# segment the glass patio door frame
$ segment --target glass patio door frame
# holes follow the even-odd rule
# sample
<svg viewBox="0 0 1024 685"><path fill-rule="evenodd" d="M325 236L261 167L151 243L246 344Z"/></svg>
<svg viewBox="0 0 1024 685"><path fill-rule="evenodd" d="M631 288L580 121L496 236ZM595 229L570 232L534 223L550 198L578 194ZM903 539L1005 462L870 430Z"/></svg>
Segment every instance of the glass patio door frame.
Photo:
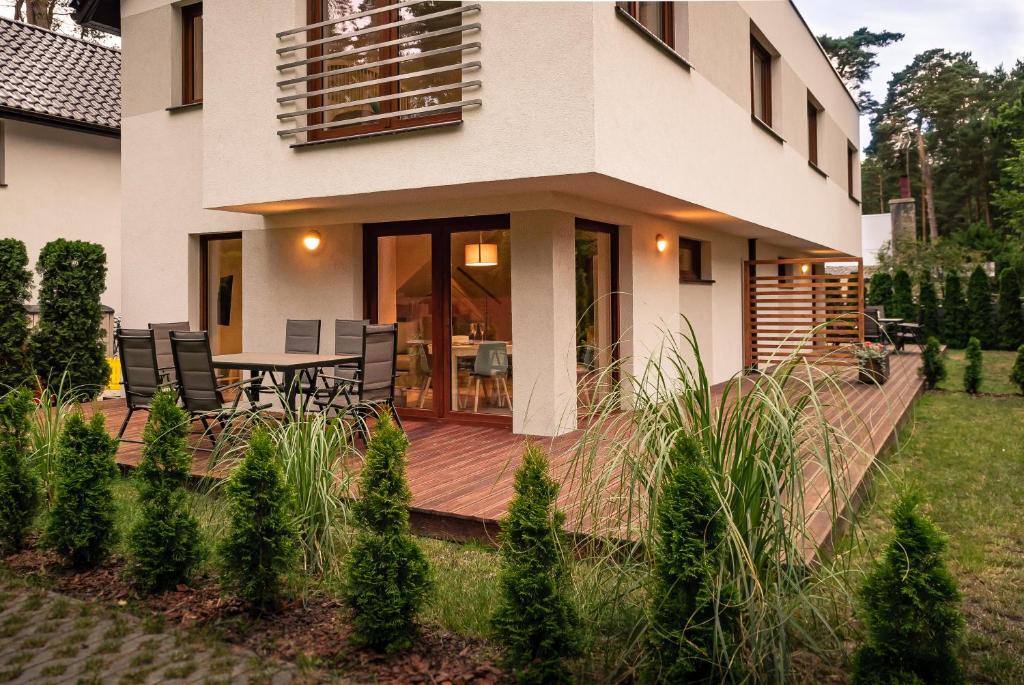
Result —
<svg viewBox="0 0 1024 685"><path fill-rule="evenodd" d="M199 265L199 326L200 330L210 331L210 314L209 300L210 296L209 273L209 247L211 242L243 239L242 232L228 232L226 233L216 233L200 234L199 239L200 252ZM237 287L243 287L240 282Z"/></svg>
<svg viewBox="0 0 1024 685"><path fill-rule="evenodd" d="M617 225L577 217L575 221L575 230L580 230L607 234L609 238L610 264L610 313L611 357L610 362L614 367L611 375L613 383L618 384L620 377L619 368L621 339L619 273L619 229Z"/></svg>
<svg viewBox="0 0 1024 685"><path fill-rule="evenodd" d="M451 280L452 276L451 237L453 233L472 231L506 230L510 228L510 217L506 214L376 223L364 225L363 274L364 316L373 323L379 323L379 304L378 239L382 237L417 235L429 235L431 239L431 315L433 322L431 329L431 344L434 351L431 375L433 407L421 409L401 406L398 411L401 417L444 419L457 422L511 426L511 416L471 413L452 407L451 302Z"/></svg>

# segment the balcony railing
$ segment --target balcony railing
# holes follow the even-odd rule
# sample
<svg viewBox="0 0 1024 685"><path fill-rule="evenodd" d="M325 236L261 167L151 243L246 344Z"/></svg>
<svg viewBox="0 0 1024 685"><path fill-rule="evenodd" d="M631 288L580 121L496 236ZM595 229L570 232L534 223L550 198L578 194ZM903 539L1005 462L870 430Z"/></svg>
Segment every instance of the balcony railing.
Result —
<svg viewBox="0 0 1024 685"><path fill-rule="evenodd" d="M481 49L481 42L468 40L480 31L479 15L482 5L432 0L411 0L330 17L276 34L283 45L276 50L282 61L276 68L283 78L277 82L281 95L276 99L283 108L293 107L278 114L277 119L290 125L278 131L279 136L297 138L297 144L328 139L360 137L462 122L462 110L482 105L482 100L470 95L481 88L481 80L467 77L481 68L481 61L469 58Z"/></svg>

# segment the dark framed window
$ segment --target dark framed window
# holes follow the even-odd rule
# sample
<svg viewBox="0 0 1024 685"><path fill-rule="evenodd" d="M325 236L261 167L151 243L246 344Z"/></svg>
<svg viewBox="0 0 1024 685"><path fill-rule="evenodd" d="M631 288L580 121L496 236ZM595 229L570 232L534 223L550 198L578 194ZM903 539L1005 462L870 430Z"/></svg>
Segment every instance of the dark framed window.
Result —
<svg viewBox="0 0 1024 685"><path fill-rule="evenodd" d="M634 19L658 39L670 47L674 47L674 2L616 2L617 6Z"/></svg>
<svg viewBox="0 0 1024 685"><path fill-rule="evenodd" d="M0 188L6 187L5 166L5 124L4 120L0 119Z"/></svg>
<svg viewBox="0 0 1024 685"><path fill-rule="evenodd" d="M203 37L202 2L181 7L182 29L182 105L201 103L203 99Z"/></svg>
<svg viewBox="0 0 1024 685"><path fill-rule="evenodd" d="M462 2L438 0L396 6L392 0L353 0L343 3L336 0L307 0L307 19L310 24L339 20L307 32L307 41L327 41L307 48L308 75L323 73L324 77L308 81L308 91L326 91L307 100L308 109L321 110L307 115L307 125L313 126L338 122L338 126L310 131L309 140L355 137L390 130L461 121L461 108L410 114L408 110L460 102L463 90L455 87L462 79L460 44L463 38L457 28L462 22L462 14L454 11ZM430 70L423 76L406 76L415 72ZM351 125L342 125L346 120L355 120ZM337 106L352 103L351 107Z"/></svg>
<svg viewBox="0 0 1024 685"><path fill-rule="evenodd" d="M751 111L753 115L768 126L772 126L772 80L771 71L772 57L768 50L761 45L755 37L751 36L750 52L751 88Z"/></svg>
<svg viewBox="0 0 1024 685"><path fill-rule="evenodd" d="M818 165L818 147L819 109L812 101L808 101L807 106L808 142L808 160L817 167Z"/></svg>
<svg viewBox="0 0 1024 685"><path fill-rule="evenodd" d="M855 178L857 149L853 144L848 142L847 147L847 176L848 194L851 199L856 199L855 192Z"/></svg>
<svg viewBox="0 0 1024 685"><path fill-rule="evenodd" d="M702 280L702 246L700 241L686 238L679 238L679 282L698 281Z"/></svg>

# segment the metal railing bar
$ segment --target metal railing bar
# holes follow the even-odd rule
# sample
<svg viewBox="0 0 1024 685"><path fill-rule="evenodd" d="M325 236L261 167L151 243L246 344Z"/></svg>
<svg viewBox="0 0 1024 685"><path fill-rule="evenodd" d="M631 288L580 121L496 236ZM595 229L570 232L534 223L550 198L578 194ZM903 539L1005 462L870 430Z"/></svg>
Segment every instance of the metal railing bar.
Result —
<svg viewBox="0 0 1024 685"><path fill-rule="evenodd" d="M363 123L368 123L385 119L389 119L416 114L454 110L472 106L478 106L483 103L479 98L452 103L448 103L381 114L355 118L341 121L300 127L278 131L280 137L311 131L343 127Z"/></svg>
<svg viewBox="0 0 1024 685"><path fill-rule="evenodd" d="M276 115L279 120L301 117L306 115L338 109L344 109L378 102L422 95L449 90L478 87L483 84L479 79L457 83L447 84L411 91L390 94L373 98L334 104Z"/></svg>
<svg viewBox="0 0 1024 685"><path fill-rule="evenodd" d="M375 67L401 63L418 59L425 58L472 49L481 48L481 42L471 42L428 51L411 55L400 56L339 69L314 73L277 82L278 88L318 79L324 79L343 74Z"/></svg>
<svg viewBox="0 0 1024 685"><path fill-rule="evenodd" d="M423 39L480 29L480 23L474 23L457 26L407 37L403 37L356 49L340 51L277 65L277 70L282 71L301 66L336 58L340 56L359 54L379 49L403 44Z"/></svg>
<svg viewBox="0 0 1024 685"><path fill-rule="evenodd" d="M349 84L296 94L277 98L278 103L285 103L331 93L342 92L368 86L395 82L407 79L452 71L478 68L482 65L478 60L459 64L411 72L403 74Z"/></svg>
<svg viewBox="0 0 1024 685"><path fill-rule="evenodd" d="M315 40L283 47L276 49L277 54L281 55L316 46L396 28L427 22L433 19L465 13L480 9L480 4L472 4L453 8L391 23L379 25Z"/></svg>
<svg viewBox="0 0 1024 685"><path fill-rule="evenodd" d="M348 21L413 5L428 1L429 0L409 0L393 4L347 15L343 17L335 19L330 19L276 33L277 38L283 38L287 36L312 30L343 22Z"/></svg>

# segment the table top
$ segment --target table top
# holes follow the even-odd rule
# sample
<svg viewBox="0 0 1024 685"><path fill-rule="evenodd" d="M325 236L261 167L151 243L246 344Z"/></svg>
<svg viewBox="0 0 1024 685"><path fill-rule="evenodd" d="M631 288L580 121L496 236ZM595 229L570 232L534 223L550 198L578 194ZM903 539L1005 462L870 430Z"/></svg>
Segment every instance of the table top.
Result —
<svg viewBox="0 0 1024 685"><path fill-rule="evenodd" d="M212 357L213 366L222 369L234 369L275 370L279 371L321 367L331 367L359 361L362 356L357 354L318 354L245 352L232 354L218 355Z"/></svg>
<svg viewBox="0 0 1024 685"><path fill-rule="evenodd" d="M881 323L900 323L904 322L904 318L886 317L880 317L876 320Z"/></svg>

